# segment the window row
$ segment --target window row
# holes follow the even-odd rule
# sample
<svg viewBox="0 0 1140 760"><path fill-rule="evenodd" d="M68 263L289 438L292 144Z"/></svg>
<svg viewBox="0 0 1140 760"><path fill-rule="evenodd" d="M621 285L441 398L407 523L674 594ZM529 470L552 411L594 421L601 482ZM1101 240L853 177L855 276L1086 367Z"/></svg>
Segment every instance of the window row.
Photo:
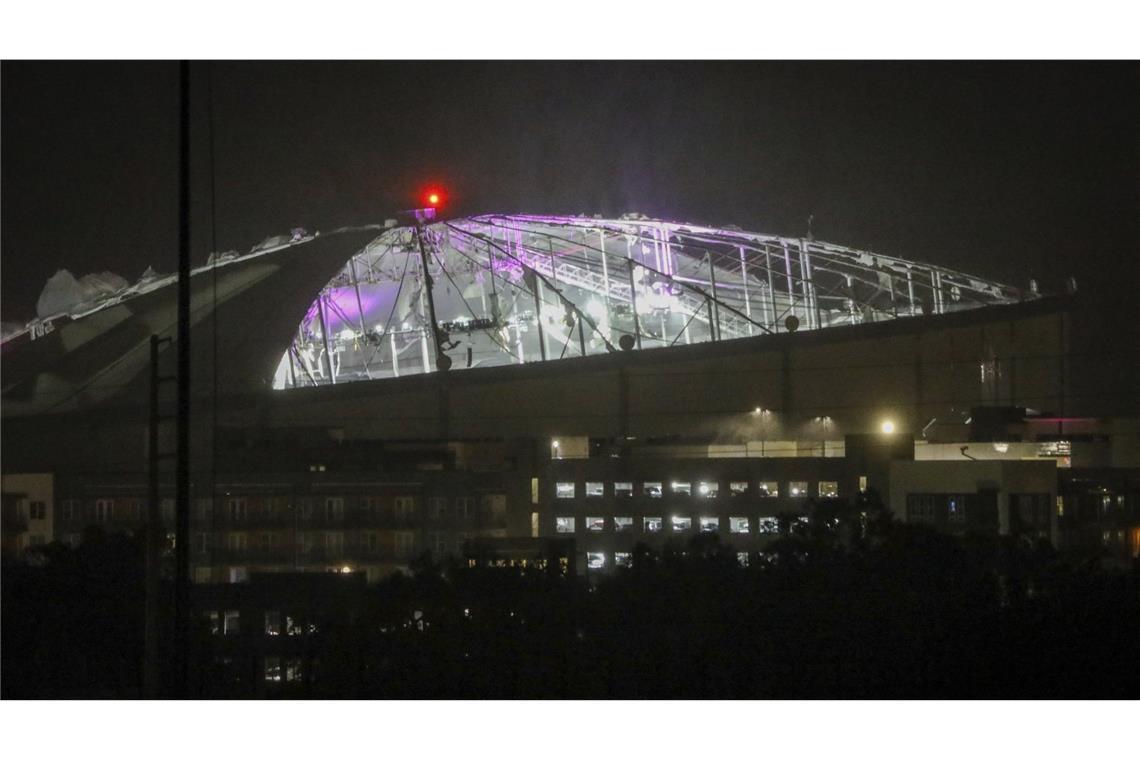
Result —
<svg viewBox="0 0 1140 760"><path fill-rule="evenodd" d="M408 495L385 499L378 497L361 497L358 508L347 508L344 496L296 500L296 514L302 519L322 518L329 521L340 521L348 514L361 514L378 517L388 515L401 519L411 519L419 514L419 497ZM488 494L478 499L472 496L456 497L428 497L427 502L428 516L433 519L453 517L464 519L475 518L480 503L485 512L494 515L505 514L506 498L504 494ZM242 522L254 518L270 518L292 514L293 503L287 498L266 498L229 497L218 500L219 515L233 522ZM140 522L146 518L146 500L134 498L121 499L101 498L92 503L90 517L94 522L129 521ZM82 501L68 498L59 502L59 518L65 522L83 519L84 513ZM193 503L193 517L198 520L209 520L214 514L214 499L198 498ZM160 503L160 514L164 522L174 522L175 500L165 497ZM46 519L45 502L36 501L29 504L29 516L33 519Z"/></svg>
<svg viewBox="0 0 1140 760"><path fill-rule="evenodd" d="M728 517L727 525L729 532L735 534L750 534L754 525L757 534L780 534L780 520L776 517L761 517L753 521L749 516ZM646 516L641 518L641 531L645 533L662 533L667 525L672 532L685 532L694 528L693 518L686 516L672 516L667 519L660 516ZM606 531L611 519L603 516L588 516L582 519L582 526L586 532L600 533ZM555 533L571 534L577 532L578 518L571 516L557 516L555 520ZM713 533L722 530L720 517L704 516L697 518L697 529L701 532ZM633 516L616 516L612 518L613 532L629 532L634 530L635 521ZM801 516L794 519L793 526L806 527L811 522L807 516Z"/></svg>
<svg viewBox="0 0 1140 760"><path fill-rule="evenodd" d="M716 481L698 481L695 486L691 481L673 481L666 483L659 481L648 481L640 483L640 495L650 498L659 498L667 494L684 497L717 498L721 494L720 483ZM775 498L780 496L780 485L778 481L762 480L757 482L745 481L730 481L726 492L731 496L755 496L763 498ZM823 498L837 498L839 494L838 481L817 481L814 495ZM555 497L561 499L577 498L578 493L577 483L573 481L558 481L555 485ZM606 496L607 484L602 481L585 481L583 490L586 498L602 498ZM635 483L630 481L612 482L612 495L616 498L632 498L635 494ZM813 495L808 481L788 481L787 494L792 497L799 498Z"/></svg>
<svg viewBox="0 0 1140 760"><path fill-rule="evenodd" d="M608 555L604 552L586 552L586 567L590 570L604 570L607 566ZM633 555L629 552L614 552L612 562L614 567L631 567L633 563ZM750 567L752 555L748 552L736 552L736 560L741 567ZM776 560L776 555L768 553L760 552L755 555L762 563L773 564Z"/></svg>
<svg viewBox="0 0 1140 760"><path fill-rule="evenodd" d="M295 637L316 635L319 631L319 626L314 622L290 615L282 615L280 611L264 611L263 632L266 636L288 636ZM239 610L212 610L205 613L211 634L223 636L235 636L241 634L241 614Z"/></svg>
<svg viewBox="0 0 1140 760"><path fill-rule="evenodd" d="M371 531L356 532L332 531L299 533L295 536L280 532L266 532L252 533L231 531L217 534L222 540L221 546L230 552L283 550L289 548L304 554L320 549L331 554L339 554L347 548L365 550L371 553L393 550L397 556L410 556L420 549L420 540L415 531L397 531L387 534ZM429 532L425 534L425 545L438 556L461 551L464 543L472 537L471 532ZM209 553L215 546L215 534L201 532L193 534L193 551L199 554Z"/></svg>

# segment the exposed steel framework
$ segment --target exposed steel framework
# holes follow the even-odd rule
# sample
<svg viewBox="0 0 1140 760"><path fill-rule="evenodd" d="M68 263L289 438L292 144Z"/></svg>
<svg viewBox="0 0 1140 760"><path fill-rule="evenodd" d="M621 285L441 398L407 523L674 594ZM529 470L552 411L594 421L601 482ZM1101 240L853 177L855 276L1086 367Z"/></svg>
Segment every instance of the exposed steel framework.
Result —
<svg viewBox="0 0 1140 760"><path fill-rule="evenodd" d="M942 313L1024 300L1031 295L999 283L947 269L818 241L628 216L619 219L495 214L385 229L324 286L299 325L293 342L282 357L273 380L275 389L332 384L486 366L554 360L624 350L648 349ZM432 328L428 303L434 307L437 324Z"/></svg>

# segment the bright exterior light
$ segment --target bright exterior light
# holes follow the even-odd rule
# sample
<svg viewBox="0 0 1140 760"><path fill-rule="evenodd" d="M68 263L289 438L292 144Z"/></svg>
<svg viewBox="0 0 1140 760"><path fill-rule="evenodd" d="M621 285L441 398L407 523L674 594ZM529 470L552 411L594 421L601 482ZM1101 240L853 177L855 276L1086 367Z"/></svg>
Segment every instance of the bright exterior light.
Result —
<svg viewBox="0 0 1140 760"><path fill-rule="evenodd" d="M557 448L561 445L560 444L558 440L553 440L552 443L552 447Z"/></svg>
<svg viewBox="0 0 1140 760"><path fill-rule="evenodd" d="M885 434L890 434L894 432L895 428L893 421L889 420L885 420L881 423L880 428L881 432Z"/></svg>
<svg viewBox="0 0 1140 760"><path fill-rule="evenodd" d="M344 573L350 573L352 572L352 568L350 566L346 565L341 568L341 572Z"/></svg>
<svg viewBox="0 0 1140 760"><path fill-rule="evenodd" d="M428 198L430 204L434 205L439 202L439 198L438 194L431 193Z"/></svg>

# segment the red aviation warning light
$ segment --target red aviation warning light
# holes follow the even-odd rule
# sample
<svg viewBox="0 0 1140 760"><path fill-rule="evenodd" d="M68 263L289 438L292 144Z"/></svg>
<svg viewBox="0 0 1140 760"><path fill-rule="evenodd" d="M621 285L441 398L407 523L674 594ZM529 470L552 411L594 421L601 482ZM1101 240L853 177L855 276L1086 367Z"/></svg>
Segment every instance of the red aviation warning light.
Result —
<svg viewBox="0 0 1140 760"><path fill-rule="evenodd" d="M426 221L435 219L439 210L443 206L446 199L446 195L444 191L437 186L430 186L422 191L419 202L417 204L418 208L412 210L418 222L422 223Z"/></svg>

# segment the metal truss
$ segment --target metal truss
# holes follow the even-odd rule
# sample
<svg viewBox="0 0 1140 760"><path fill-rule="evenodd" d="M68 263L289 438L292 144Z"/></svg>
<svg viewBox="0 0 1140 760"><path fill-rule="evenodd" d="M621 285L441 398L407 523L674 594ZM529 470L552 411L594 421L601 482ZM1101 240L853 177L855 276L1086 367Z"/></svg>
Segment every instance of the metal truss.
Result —
<svg viewBox="0 0 1140 760"><path fill-rule="evenodd" d="M281 359L273 387L286 388L436 372L441 354L451 360L451 370L552 360L624 350L640 350L936 314L1020 301L1033 296L1002 284L943 268L818 241L650 219L633 215L614 220L569 216L487 215L431 223L421 229L429 263L425 274L414 227L390 227L350 260L321 291L298 328L294 342ZM438 323L432 331L425 292L430 287Z"/></svg>

